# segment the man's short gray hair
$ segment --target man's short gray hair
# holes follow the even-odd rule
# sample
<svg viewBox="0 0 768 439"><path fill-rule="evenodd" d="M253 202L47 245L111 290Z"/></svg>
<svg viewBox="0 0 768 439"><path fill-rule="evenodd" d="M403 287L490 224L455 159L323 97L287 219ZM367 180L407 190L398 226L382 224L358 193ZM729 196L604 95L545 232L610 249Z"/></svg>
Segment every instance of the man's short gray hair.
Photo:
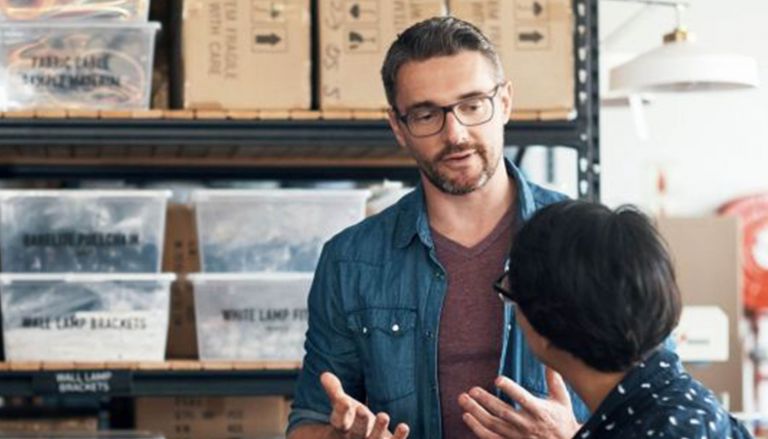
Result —
<svg viewBox="0 0 768 439"><path fill-rule="evenodd" d="M463 51L478 51L489 61L495 72L497 82L502 82L504 78L503 68L497 52L494 46L486 36L475 26L463 20L449 16L429 18L410 27L400 34L388 50L381 69L381 75L388 102L396 110L396 80L399 69L409 61L422 61L435 57L455 55Z"/></svg>

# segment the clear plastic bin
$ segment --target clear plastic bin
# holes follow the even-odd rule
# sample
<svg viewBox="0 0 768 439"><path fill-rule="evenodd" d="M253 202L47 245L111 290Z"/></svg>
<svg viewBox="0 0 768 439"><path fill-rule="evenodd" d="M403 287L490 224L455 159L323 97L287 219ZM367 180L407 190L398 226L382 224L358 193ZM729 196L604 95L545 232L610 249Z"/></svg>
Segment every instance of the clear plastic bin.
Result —
<svg viewBox="0 0 768 439"><path fill-rule="evenodd" d="M311 273L253 273L249 274L193 274L188 276L194 286L195 310L199 356L201 360L301 361L304 354L304 341L307 328L307 298L313 277Z"/></svg>
<svg viewBox="0 0 768 439"><path fill-rule="evenodd" d="M54 190L48 191L20 190L16 191L0 191L0 266L4 272L20 273L35 272L97 272L156 273L160 271L165 230L166 206L170 191L128 191Z"/></svg>
<svg viewBox="0 0 768 439"><path fill-rule="evenodd" d="M97 274L0 274L0 295L3 317L3 338L6 360L12 361L164 361L169 318L170 284L176 276L172 274L119 274L115 275Z"/></svg>
<svg viewBox="0 0 768 439"><path fill-rule="evenodd" d="M10 21L65 20L92 20L130 22L147 22L149 9L149 0L49 0L39 1L19 0L0 1L0 23Z"/></svg>
<svg viewBox="0 0 768 439"><path fill-rule="evenodd" d="M191 198L195 202L200 253L203 272L314 271L323 245L331 237L345 228L364 219L365 201L370 192L363 190L308 190L278 189L274 190L242 190L236 191L218 190L196 191Z"/></svg>
<svg viewBox="0 0 768 439"><path fill-rule="evenodd" d="M0 27L0 110L37 109L149 109L155 35L161 26L157 23L62 22L22 22L18 23L3 23Z"/></svg>

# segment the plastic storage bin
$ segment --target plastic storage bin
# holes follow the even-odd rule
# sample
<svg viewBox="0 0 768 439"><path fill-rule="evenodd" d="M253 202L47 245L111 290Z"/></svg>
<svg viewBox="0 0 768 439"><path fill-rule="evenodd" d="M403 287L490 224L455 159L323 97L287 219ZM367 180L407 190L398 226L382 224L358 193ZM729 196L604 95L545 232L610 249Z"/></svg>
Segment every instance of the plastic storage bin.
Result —
<svg viewBox="0 0 768 439"><path fill-rule="evenodd" d="M199 358L205 360L301 361L304 354L304 341L307 328L307 298L313 277L311 273L253 273L249 274L194 274L187 276L193 282Z"/></svg>
<svg viewBox="0 0 768 439"><path fill-rule="evenodd" d="M3 339L7 361L163 361L165 354L169 315L170 284L177 276L170 274L0 274L0 295L3 317Z"/></svg>
<svg viewBox="0 0 768 439"><path fill-rule="evenodd" d="M41 1L11 0L0 2L0 23L8 21L64 20L101 20L135 22L147 22L149 7L149 0L51 0Z"/></svg>
<svg viewBox="0 0 768 439"><path fill-rule="evenodd" d="M204 272L314 271L323 244L336 233L364 218L365 206L368 190L304 190L278 189L274 190L204 190L193 193L192 199L195 203L202 268Z"/></svg>
<svg viewBox="0 0 768 439"><path fill-rule="evenodd" d="M150 101L150 90L155 36L160 25L156 23L63 22L24 22L20 23L3 23L0 27L0 110L9 110L36 108L71 109L148 109Z"/></svg>
<svg viewBox="0 0 768 439"><path fill-rule="evenodd" d="M170 191L101 191L79 190L21 191L0 191L0 268L5 272L106 272L157 273L160 269L165 229L166 205Z"/></svg>

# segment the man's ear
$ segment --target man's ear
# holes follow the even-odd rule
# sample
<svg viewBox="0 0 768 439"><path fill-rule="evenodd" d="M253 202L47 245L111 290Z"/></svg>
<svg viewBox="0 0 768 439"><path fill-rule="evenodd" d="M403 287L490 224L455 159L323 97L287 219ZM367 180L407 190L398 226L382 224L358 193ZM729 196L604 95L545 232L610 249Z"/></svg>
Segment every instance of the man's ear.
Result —
<svg viewBox="0 0 768 439"><path fill-rule="evenodd" d="M394 109L390 108L387 111L389 125L393 132L395 136L397 141L401 148L406 148L405 135L401 123Z"/></svg>
<svg viewBox="0 0 768 439"><path fill-rule="evenodd" d="M505 121L509 120L512 114L513 104L514 90L512 86L511 81L507 81L501 86L500 91L502 107L502 113L505 117Z"/></svg>

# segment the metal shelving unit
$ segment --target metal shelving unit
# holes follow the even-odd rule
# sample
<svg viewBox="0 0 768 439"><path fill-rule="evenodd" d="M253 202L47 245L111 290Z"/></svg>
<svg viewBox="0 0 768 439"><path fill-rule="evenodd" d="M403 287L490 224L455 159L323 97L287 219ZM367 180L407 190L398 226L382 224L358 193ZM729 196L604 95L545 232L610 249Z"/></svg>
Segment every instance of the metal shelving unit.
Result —
<svg viewBox="0 0 768 439"><path fill-rule="evenodd" d="M240 178L299 180L314 179L390 179L415 180L418 174L413 162L397 147L385 120L256 120L239 120L226 117L190 120L173 118L137 119L128 116L113 118L80 118L30 117L0 118L0 178L44 178L195 179ZM575 0L576 118L566 121L512 121L506 129L507 144L523 148L532 145L573 147L578 153L579 195L585 199L598 199L600 190L597 0ZM231 370L141 370L123 371L106 367L93 371L110 371L124 382L108 396L237 395L292 394L296 371L291 369ZM8 367L0 369L0 396L27 396L59 393L54 388L57 370L41 370Z"/></svg>
<svg viewBox="0 0 768 439"><path fill-rule="evenodd" d="M322 119L311 111L291 120L230 118L224 111L218 117L189 119L180 118L171 112L168 117L145 118L116 114L105 117L69 117L63 112L46 112L41 117L18 115L0 118L0 178L98 178L207 179L232 178L309 180L314 179L397 179L413 181L418 177L414 164L397 146L386 122L382 118L367 120ZM599 197L598 79L597 56L597 0L576 0L574 4L576 27L574 37L576 66L576 118L565 121L511 121L506 128L506 142L522 148L530 145L565 146L578 150L579 192L582 197L595 199Z"/></svg>

